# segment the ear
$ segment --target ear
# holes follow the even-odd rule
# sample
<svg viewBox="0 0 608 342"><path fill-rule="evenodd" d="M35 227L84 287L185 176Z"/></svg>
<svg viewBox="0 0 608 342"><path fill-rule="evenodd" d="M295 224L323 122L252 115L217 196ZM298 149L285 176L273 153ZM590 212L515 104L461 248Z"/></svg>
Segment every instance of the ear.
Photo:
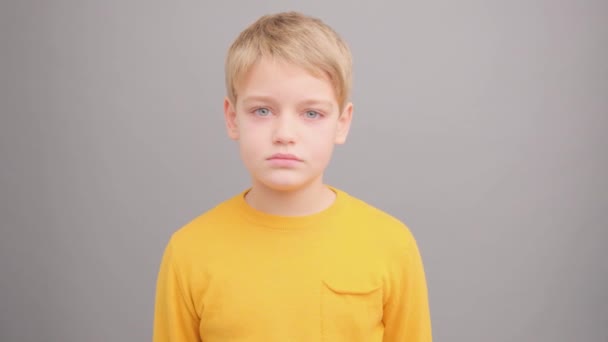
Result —
<svg viewBox="0 0 608 342"><path fill-rule="evenodd" d="M352 119L353 107L352 103L348 103L340 115L338 119L337 132L335 140L335 144L344 144L346 140L347 136L349 132Z"/></svg>
<svg viewBox="0 0 608 342"><path fill-rule="evenodd" d="M225 120L227 131L229 137L234 140L238 140L239 136L238 131L238 124L236 114L236 108L227 97L224 100L224 110Z"/></svg>

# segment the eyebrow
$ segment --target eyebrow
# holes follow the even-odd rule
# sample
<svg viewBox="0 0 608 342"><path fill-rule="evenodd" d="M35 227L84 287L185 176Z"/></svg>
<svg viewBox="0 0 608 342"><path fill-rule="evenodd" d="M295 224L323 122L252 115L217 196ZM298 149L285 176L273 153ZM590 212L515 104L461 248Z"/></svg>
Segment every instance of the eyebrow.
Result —
<svg viewBox="0 0 608 342"><path fill-rule="evenodd" d="M303 101L298 104L307 106L314 105L321 105L333 110L334 105L331 101L314 99L308 99ZM272 97L268 96L248 96L243 99L243 103L253 102L257 101L274 103L278 102Z"/></svg>

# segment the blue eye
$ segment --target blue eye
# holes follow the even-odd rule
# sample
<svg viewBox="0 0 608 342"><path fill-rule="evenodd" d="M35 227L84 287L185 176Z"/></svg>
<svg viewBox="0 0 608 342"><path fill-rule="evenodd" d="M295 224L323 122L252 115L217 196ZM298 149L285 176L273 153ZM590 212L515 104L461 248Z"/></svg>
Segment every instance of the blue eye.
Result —
<svg viewBox="0 0 608 342"><path fill-rule="evenodd" d="M260 116L266 116L270 114L270 110L267 108L259 108L255 110L255 114L259 115Z"/></svg>
<svg viewBox="0 0 608 342"><path fill-rule="evenodd" d="M318 112L314 111L307 111L305 114L307 118L313 119L318 117L320 114Z"/></svg>

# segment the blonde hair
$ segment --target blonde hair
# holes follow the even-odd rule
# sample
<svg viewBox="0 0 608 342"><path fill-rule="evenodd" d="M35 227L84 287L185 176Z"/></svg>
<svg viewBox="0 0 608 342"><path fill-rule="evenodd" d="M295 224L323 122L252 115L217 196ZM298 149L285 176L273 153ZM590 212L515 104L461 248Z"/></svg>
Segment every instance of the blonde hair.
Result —
<svg viewBox="0 0 608 342"><path fill-rule="evenodd" d="M328 77L333 86L341 111L350 97L352 78L352 57L348 46L334 30L319 19L296 12L284 12L276 14L262 16L243 31L240 34L229 48L225 63L226 88L228 97L232 103L236 105L237 92L236 88L253 65L262 58L275 59L302 67L315 76L324 76Z"/></svg>

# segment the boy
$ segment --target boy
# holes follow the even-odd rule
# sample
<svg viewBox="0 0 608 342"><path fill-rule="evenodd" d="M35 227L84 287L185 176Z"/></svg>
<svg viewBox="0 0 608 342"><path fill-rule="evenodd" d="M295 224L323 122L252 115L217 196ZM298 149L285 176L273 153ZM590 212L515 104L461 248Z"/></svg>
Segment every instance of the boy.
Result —
<svg viewBox="0 0 608 342"><path fill-rule="evenodd" d="M338 189L323 183L323 173L330 160L334 145L345 143L352 116L353 106L348 100L351 87L351 57L348 47L333 30L317 19L292 12L264 16L243 31L229 49L226 64L227 98L223 101L228 136L238 142L242 159L251 176L251 187L203 214L173 234L164 253L158 277L154 325L154 341L264 341L431 342L431 328L425 275L416 242L407 227L395 218Z"/></svg>

